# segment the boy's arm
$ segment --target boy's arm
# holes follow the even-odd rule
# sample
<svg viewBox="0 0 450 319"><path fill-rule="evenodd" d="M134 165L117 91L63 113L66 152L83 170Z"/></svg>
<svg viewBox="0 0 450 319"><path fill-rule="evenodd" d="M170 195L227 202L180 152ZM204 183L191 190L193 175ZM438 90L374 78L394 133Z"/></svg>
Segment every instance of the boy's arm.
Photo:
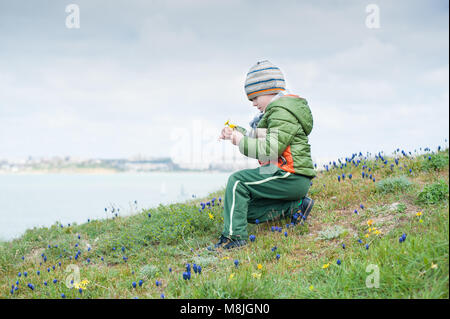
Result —
<svg viewBox="0 0 450 319"><path fill-rule="evenodd" d="M244 136L247 135L247 130L244 128L240 126L237 126L236 124L235 129L244 135Z"/></svg>
<svg viewBox="0 0 450 319"><path fill-rule="evenodd" d="M257 159L261 161L276 160L290 144L293 138L301 127L300 124L292 114L286 110L281 108L273 108L268 118L268 127L266 133L265 138L255 138L244 136L239 143L239 151L246 156ZM264 134L264 131L260 131L261 135Z"/></svg>

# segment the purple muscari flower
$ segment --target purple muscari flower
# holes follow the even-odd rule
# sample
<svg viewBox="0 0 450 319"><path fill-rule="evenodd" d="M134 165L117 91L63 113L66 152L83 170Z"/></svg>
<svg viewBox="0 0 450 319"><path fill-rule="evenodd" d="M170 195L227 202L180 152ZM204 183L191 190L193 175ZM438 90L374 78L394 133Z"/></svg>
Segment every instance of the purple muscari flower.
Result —
<svg viewBox="0 0 450 319"><path fill-rule="evenodd" d="M364 178L365 174L366 173L362 172L362 178Z"/></svg>
<svg viewBox="0 0 450 319"><path fill-rule="evenodd" d="M163 293L159 296L163 299L165 298L165 295Z"/></svg>
<svg viewBox="0 0 450 319"><path fill-rule="evenodd" d="M148 217L150 218L151 217L151 213L148 213Z"/></svg>
<svg viewBox="0 0 450 319"><path fill-rule="evenodd" d="M352 179L352 174L349 174L349 179Z"/></svg>
<svg viewBox="0 0 450 319"><path fill-rule="evenodd" d="M40 271L38 269L37 273L38 277L40 275Z"/></svg>
<svg viewBox="0 0 450 319"><path fill-rule="evenodd" d="M33 287L35 286L30 283L28 283L27 286L32 290L34 290L35 287Z"/></svg>
<svg viewBox="0 0 450 319"><path fill-rule="evenodd" d="M282 231L282 227L277 227L278 232L281 232Z"/></svg>
<svg viewBox="0 0 450 319"><path fill-rule="evenodd" d="M172 272L172 268L169 268L169 272L171 273Z"/></svg>
<svg viewBox="0 0 450 319"><path fill-rule="evenodd" d="M47 268L47 271L50 272L50 268Z"/></svg>
<svg viewBox="0 0 450 319"><path fill-rule="evenodd" d="M51 248L51 245L48 245L48 248Z"/></svg>
<svg viewBox="0 0 450 319"><path fill-rule="evenodd" d="M358 243L362 244L363 243L361 239L358 239Z"/></svg>
<svg viewBox="0 0 450 319"><path fill-rule="evenodd" d="M78 247L80 245L77 243L76 242L75 247Z"/></svg>
<svg viewBox="0 0 450 319"><path fill-rule="evenodd" d="M16 281L16 285L18 286L19 285L19 281Z"/></svg>
<svg viewBox="0 0 450 319"><path fill-rule="evenodd" d="M342 180L346 179L345 178L345 174L343 172L342 176Z"/></svg>
<svg viewBox="0 0 450 319"><path fill-rule="evenodd" d="M61 262L60 262L58 264L61 268Z"/></svg>
<svg viewBox="0 0 450 319"><path fill-rule="evenodd" d="M250 235L249 238L251 242L254 242L256 238L256 236L254 235Z"/></svg>
<svg viewBox="0 0 450 319"><path fill-rule="evenodd" d="M90 258L87 258L86 262L87 260L87 263L90 263Z"/></svg>
<svg viewBox="0 0 450 319"><path fill-rule="evenodd" d="M124 252L125 251L125 247L123 246L122 245L121 250Z"/></svg>
<svg viewBox="0 0 450 319"><path fill-rule="evenodd" d="M288 235L288 233L286 232L284 234L286 238Z"/></svg>
<svg viewBox="0 0 450 319"><path fill-rule="evenodd" d="M222 197L219 197L219 201L220 203L222 199L220 198Z"/></svg>
<svg viewBox="0 0 450 319"><path fill-rule="evenodd" d="M401 237L402 237L403 241L407 240L406 239L406 235L404 232Z"/></svg>
<svg viewBox="0 0 450 319"><path fill-rule="evenodd" d="M117 249L114 247L112 247L112 250L115 251Z"/></svg>
<svg viewBox="0 0 450 319"><path fill-rule="evenodd" d="M128 259L128 257L124 256L123 256L123 259L126 263Z"/></svg>
<svg viewBox="0 0 450 319"><path fill-rule="evenodd" d="M255 224L259 224L259 219L256 219L255 222Z"/></svg>
<svg viewBox="0 0 450 319"><path fill-rule="evenodd" d="M342 177L338 176L337 178L339 183L340 182L340 178Z"/></svg>
<svg viewBox="0 0 450 319"><path fill-rule="evenodd" d="M354 213L357 214L358 214L358 212L355 208Z"/></svg>
<svg viewBox="0 0 450 319"><path fill-rule="evenodd" d="M198 274L201 274L202 268L203 267L199 266L197 268Z"/></svg>
<svg viewBox="0 0 450 319"><path fill-rule="evenodd" d="M63 298L65 298L66 297L64 293L62 293L61 296Z"/></svg>
<svg viewBox="0 0 450 319"><path fill-rule="evenodd" d="M374 176L373 181L374 183L376 180Z"/></svg>
<svg viewBox="0 0 450 319"><path fill-rule="evenodd" d="M44 280L44 285L47 286L47 282L45 281Z"/></svg>
<svg viewBox="0 0 450 319"><path fill-rule="evenodd" d="M239 264L239 261L238 260L234 260L234 263L237 268Z"/></svg>
<svg viewBox="0 0 450 319"><path fill-rule="evenodd" d="M362 204L360 204L360 208L363 209L364 209L364 205Z"/></svg>
<svg viewBox="0 0 450 319"><path fill-rule="evenodd" d="M365 247L368 251L369 248L369 244L366 244Z"/></svg>
<svg viewBox="0 0 450 319"><path fill-rule="evenodd" d="M161 284L160 283L157 279L155 283L157 287Z"/></svg>
<svg viewBox="0 0 450 319"><path fill-rule="evenodd" d="M88 251L92 250L91 249L91 247L88 247Z"/></svg>
<svg viewBox="0 0 450 319"><path fill-rule="evenodd" d="M186 280L188 279L188 273L187 272L183 272L183 279Z"/></svg>
<svg viewBox="0 0 450 319"><path fill-rule="evenodd" d="M277 248L277 246L275 246L270 249L274 252Z"/></svg>
<svg viewBox="0 0 450 319"><path fill-rule="evenodd" d="M54 279L53 282L55 285L57 283L57 279Z"/></svg>
<svg viewBox="0 0 450 319"><path fill-rule="evenodd" d="M194 273L197 273L197 265L195 264L193 264L193 267Z"/></svg>
<svg viewBox="0 0 450 319"><path fill-rule="evenodd" d="M139 280L139 284L138 282L139 287L142 287L143 283L143 280Z"/></svg>
<svg viewBox="0 0 450 319"><path fill-rule="evenodd" d="M280 255L278 253L276 256L277 261L280 257Z"/></svg>
<svg viewBox="0 0 450 319"><path fill-rule="evenodd" d="M81 295L83 291L82 288L78 288L80 289L78 290Z"/></svg>
<svg viewBox="0 0 450 319"><path fill-rule="evenodd" d="M26 271L23 273L24 277L27 277L27 272Z"/></svg>
<svg viewBox="0 0 450 319"><path fill-rule="evenodd" d="M136 282L132 282L132 287L135 288L136 288Z"/></svg>
<svg viewBox="0 0 450 319"><path fill-rule="evenodd" d="M341 265L341 260L339 258L337 261L337 265Z"/></svg>
<svg viewBox="0 0 450 319"><path fill-rule="evenodd" d="M186 272L190 272L191 268L190 269L190 265L188 262L186 265Z"/></svg>
<svg viewBox="0 0 450 319"><path fill-rule="evenodd" d="M101 261L104 261L104 257L101 257Z"/></svg>
<svg viewBox="0 0 450 319"><path fill-rule="evenodd" d="M20 258L23 260L26 258L23 256Z"/></svg>
<svg viewBox="0 0 450 319"><path fill-rule="evenodd" d="M403 237L400 237L399 240L400 244L401 243L404 241Z"/></svg>
<svg viewBox="0 0 450 319"><path fill-rule="evenodd" d="M53 264L52 269L55 270L55 266Z"/></svg>
<svg viewBox="0 0 450 319"><path fill-rule="evenodd" d="M344 249L346 248L346 247L344 243L342 245L343 250Z"/></svg>

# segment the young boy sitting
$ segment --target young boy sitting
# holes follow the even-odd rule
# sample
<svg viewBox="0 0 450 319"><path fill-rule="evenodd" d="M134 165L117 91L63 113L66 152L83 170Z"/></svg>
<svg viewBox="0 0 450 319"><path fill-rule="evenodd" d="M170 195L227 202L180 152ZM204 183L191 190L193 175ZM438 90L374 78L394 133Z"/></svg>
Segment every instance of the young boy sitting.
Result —
<svg viewBox="0 0 450 319"><path fill-rule="evenodd" d="M296 95L288 94L286 89L284 77L280 69L266 60L257 63L248 71L245 86L245 90L248 98L261 113L250 124L253 129L249 132L237 125L235 128L223 127L220 139L230 140L234 145L239 147L240 152L246 156L257 159L261 166L254 169L246 169L235 172L229 177L224 198L224 228L216 248L221 247L228 249L242 246L247 243L247 223L259 223L283 217L290 217L293 223L306 220L315 201L306 196L311 185L311 181L316 175L312 161L308 137L313 127L313 118L306 100Z"/></svg>

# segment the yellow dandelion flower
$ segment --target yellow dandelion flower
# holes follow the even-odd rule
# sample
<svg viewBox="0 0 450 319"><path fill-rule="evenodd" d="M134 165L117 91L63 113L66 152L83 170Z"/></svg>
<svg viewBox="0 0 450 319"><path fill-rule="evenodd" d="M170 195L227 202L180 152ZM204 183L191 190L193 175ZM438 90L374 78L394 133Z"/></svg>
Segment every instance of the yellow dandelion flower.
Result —
<svg viewBox="0 0 450 319"><path fill-rule="evenodd" d="M314 288L314 286L312 284L310 287L309 285L309 289L311 292Z"/></svg>
<svg viewBox="0 0 450 319"><path fill-rule="evenodd" d="M261 273L252 273L252 277L258 279L261 277Z"/></svg>
<svg viewBox="0 0 450 319"><path fill-rule="evenodd" d="M381 234L382 233L378 230L376 230L375 233L377 235Z"/></svg>
<svg viewBox="0 0 450 319"><path fill-rule="evenodd" d="M231 273L228 280L231 281L234 277L235 274L233 273Z"/></svg>
<svg viewBox="0 0 450 319"><path fill-rule="evenodd" d="M258 270L260 270L264 267L260 264L257 265Z"/></svg>
<svg viewBox="0 0 450 319"><path fill-rule="evenodd" d="M371 232L372 228L370 228L369 227L368 232Z"/></svg>
<svg viewBox="0 0 450 319"><path fill-rule="evenodd" d="M369 236L369 234L366 234L365 237L368 238Z"/></svg>
<svg viewBox="0 0 450 319"><path fill-rule="evenodd" d="M221 260L227 260L231 258L228 256L224 256L224 258L223 256Z"/></svg>
<svg viewBox="0 0 450 319"><path fill-rule="evenodd" d="M421 219L418 221L421 223L423 223L423 220Z"/></svg>
<svg viewBox="0 0 450 319"><path fill-rule="evenodd" d="M421 216L422 215L422 211L420 211L416 213L416 216Z"/></svg>
<svg viewBox="0 0 450 319"><path fill-rule="evenodd" d="M367 221L367 223L370 227L373 223L373 219L372 221L371 219Z"/></svg>
<svg viewBox="0 0 450 319"><path fill-rule="evenodd" d="M322 267L322 269L324 269L328 268L330 264L328 262L326 265L325 263Z"/></svg>
<svg viewBox="0 0 450 319"><path fill-rule="evenodd" d="M214 215L213 215L210 213L208 213L210 219L214 219Z"/></svg>

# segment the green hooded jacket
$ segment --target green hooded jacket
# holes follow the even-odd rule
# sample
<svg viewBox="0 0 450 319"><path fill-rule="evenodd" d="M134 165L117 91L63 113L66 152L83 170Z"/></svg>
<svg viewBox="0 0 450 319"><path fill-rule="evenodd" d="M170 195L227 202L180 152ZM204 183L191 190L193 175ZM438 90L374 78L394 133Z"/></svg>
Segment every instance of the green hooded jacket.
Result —
<svg viewBox="0 0 450 319"><path fill-rule="evenodd" d="M237 126L237 130L244 134L239 144L239 151L246 156L257 159L262 166L269 161L278 161L277 166L286 171L314 178L316 175L311 157L311 148L308 140L308 136L311 132L313 127L313 119L311 111L306 100L296 95L286 95L273 101L267 106L264 114L257 126L257 129L267 129L265 136L261 138L255 138L246 136L246 129Z"/></svg>

